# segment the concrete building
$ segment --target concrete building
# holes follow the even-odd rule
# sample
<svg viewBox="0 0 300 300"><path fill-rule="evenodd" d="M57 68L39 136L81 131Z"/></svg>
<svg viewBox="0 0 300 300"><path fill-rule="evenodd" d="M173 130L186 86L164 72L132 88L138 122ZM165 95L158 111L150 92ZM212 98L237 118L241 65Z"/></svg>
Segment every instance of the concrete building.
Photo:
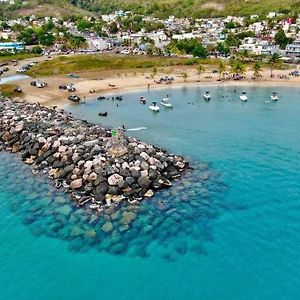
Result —
<svg viewBox="0 0 300 300"><path fill-rule="evenodd" d="M300 57L300 39L295 40L292 44L288 44L286 48L286 55L290 57Z"/></svg>

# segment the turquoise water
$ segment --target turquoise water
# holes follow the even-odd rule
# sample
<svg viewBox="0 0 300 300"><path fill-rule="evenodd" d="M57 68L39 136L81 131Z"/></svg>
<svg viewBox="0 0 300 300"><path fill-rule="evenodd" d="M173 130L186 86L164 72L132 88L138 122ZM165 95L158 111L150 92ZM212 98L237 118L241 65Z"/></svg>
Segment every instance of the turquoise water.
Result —
<svg viewBox="0 0 300 300"><path fill-rule="evenodd" d="M245 105L237 99L241 88L235 93L233 88L216 87L211 89L212 101L206 104L202 99L204 89L198 88L158 90L142 93L149 100L158 100L170 94L174 106L173 110L163 109L156 115L137 101L142 92L126 94L122 102L110 101L96 101L68 108L75 114L91 121L116 126L124 124L127 128L147 127L147 130L129 132L137 137L189 157L195 170L184 178L184 184L175 183L174 189L160 193L154 199L145 201L129 231L111 236L101 234L102 220L93 220L82 212L75 211L66 197L48 184L46 179L34 177L28 167L21 164L15 156L0 152L0 242L0 298L9 299L167 299L300 299L299 257L300 243L300 172L299 168L300 142L298 138L300 105L298 88L277 88L281 98L277 103L267 103L273 90L269 88L246 88L250 100ZM108 118L101 118L96 114L101 111L108 111Z"/></svg>

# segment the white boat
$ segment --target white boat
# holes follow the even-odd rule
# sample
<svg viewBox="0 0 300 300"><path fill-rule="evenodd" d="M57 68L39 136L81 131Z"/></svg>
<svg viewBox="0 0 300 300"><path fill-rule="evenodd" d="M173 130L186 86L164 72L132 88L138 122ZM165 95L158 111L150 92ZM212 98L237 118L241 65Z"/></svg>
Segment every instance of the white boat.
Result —
<svg viewBox="0 0 300 300"><path fill-rule="evenodd" d="M204 100L206 101L210 101L211 100L211 96L209 91L206 91L203 96Z"/></svg>
<svg viewBox="0 0 300 300"><path fill-rule="evenodd" d="M271 100L274 101L278 101L279 100L279 96L278 96L277 92L273 92L271 96Z"/></svg>
<svg viewBox="0 0 300 300"><path fill-rule="evenodd" d="M157 104L157 102L152 102L152 105L149 106L149 109L155 112L158 112L160 108L159 107Z"/></svg>
<svg viewBox="0 0 300 300"><path fill-rule="evenodd" d="M141 96L140 99L140 103L142 104L146 104L146 100L144 96Z"/></svg>
<svg viewBox="0 0 300 300"><path fill-rule="evenodd" d="M246 102L248 99L247 95L245 91L243 91L239 97L240 97L240 100Z"/></svg>
<svg viewBox="0 0 300 300"><path fill-rule="evenodd" d="M161 105L162 105L168 108L173 108L173 105L169 102L169 98L167 97L163 99L162 98Z"/></svg>

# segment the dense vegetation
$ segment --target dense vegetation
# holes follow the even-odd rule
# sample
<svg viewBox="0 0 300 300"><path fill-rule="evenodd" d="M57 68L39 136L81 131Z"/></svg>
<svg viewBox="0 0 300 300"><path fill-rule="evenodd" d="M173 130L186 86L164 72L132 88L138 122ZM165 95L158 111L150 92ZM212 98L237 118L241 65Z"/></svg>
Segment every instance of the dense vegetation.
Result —
<svg viewBox="0 0 300 300"><path fill-rule="evenodd" d="M205 0L142 0L138 1L134 0L47 0L31 0L24 2L20 0L15 0L15 4L11 5L7 4L2 4L0 10L0 14L6 17L10 14L21 12L26 15L26 8L29 14L31 13L30 9L34 10L37 15L42 13L66 15L83 13L85 11L89 11L95 13L109 13L116 10L130 10L137 13L144 14L152 14L161 17L165 17L172 15L183 17L198 17L228 15L239 15L264 14L270 11L274 11L293 14L300 12L300 0L217 0L213 1Z"/></svg>
<svg viewBox="0 0 300 300"><path fill-rule="evenodd" d="M65 74L80 72L93 71L117 70L140 69L150 69L158 67L163 67L183 65L192 65L198 63L197 59L172 58L156 57L149 57L145 56L141 57L121 56L99 55L80 55L76 56L61 56L52 60L43 62L37 65L27 73L32 76L45 76Z"/></svg>

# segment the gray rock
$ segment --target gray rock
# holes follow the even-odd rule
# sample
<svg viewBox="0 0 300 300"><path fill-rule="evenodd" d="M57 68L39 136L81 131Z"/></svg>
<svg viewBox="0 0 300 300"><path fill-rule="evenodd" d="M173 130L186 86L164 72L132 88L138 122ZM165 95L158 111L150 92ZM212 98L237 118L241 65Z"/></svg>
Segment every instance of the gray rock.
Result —
<svg viewBox="0 0 300 300"><path fill-rule="evenodd" d="M61 172L59 177L61 178L65 178L73 171L74 167L74 165L68 165L70 166L66 166Z"/></svg>
<svg viewBox="0 0 300 300"><path fill-rule="evenodd" d="M151 182L150 178L147 176L143 176L138 178L138 182L139 186L141 186L143 188L148 188L150 186Z"/></svg>

